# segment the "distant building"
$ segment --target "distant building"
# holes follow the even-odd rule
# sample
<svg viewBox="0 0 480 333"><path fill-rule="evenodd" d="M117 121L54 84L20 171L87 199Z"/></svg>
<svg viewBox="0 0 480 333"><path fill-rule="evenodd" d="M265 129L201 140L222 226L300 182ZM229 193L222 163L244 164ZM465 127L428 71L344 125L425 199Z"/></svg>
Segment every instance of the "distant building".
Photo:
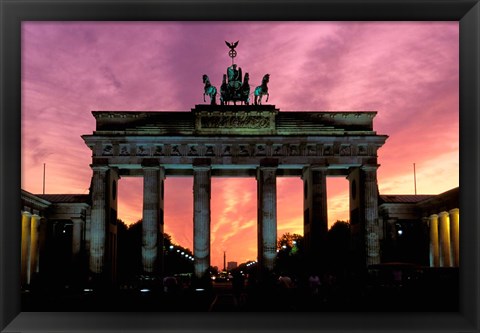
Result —
<svg viewBox="0 0 480 333"><path fill-rule="evenodd" d="M227 270L230 271L236 268L237 268L238 264L238 263L234 261L231 261L227 263Z"/></svg>

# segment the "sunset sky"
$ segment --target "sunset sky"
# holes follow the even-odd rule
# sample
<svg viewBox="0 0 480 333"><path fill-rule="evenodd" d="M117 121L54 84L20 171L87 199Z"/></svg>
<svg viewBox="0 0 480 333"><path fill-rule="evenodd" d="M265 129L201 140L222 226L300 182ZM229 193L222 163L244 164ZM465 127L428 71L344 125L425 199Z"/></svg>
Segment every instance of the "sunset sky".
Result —
<svg viewBox="0 0 480 333"><path fill-rule="evenodd" d="M202 74L207 74L218 89L223 75L231 62L225 41L239 41L236 62L250 77L251 89L259 85L264 74L270 73L269 101L282 111L378 111L373 125L377 133L390 136L379 152L378 185L381 194L414 194L413 163L416 163L418 194L438 194L459 185L459 26L458 22L201 22L23 22L22 27L22 188L33 193L42 193L43 163L46 163L46 193L88 193L91 175L91 152L79 136L92 133L96 126L91 110L118 111L186 111L203 102ZM256 260L256 181L252 178L212 178L212 264L223 268L223 251L227 251L227 261ZM167 178L165 182L165 230L175 242L191 249L193 241L193 178ZM303 203L301 178L279 178L277 182L278 220L278 235L288 232L302 233ZM122 178L119 183L119 217L129 225L142 218L142 178ZM328 178L329 225L339 219L348 220L347 181L343 178Z"/></svg>

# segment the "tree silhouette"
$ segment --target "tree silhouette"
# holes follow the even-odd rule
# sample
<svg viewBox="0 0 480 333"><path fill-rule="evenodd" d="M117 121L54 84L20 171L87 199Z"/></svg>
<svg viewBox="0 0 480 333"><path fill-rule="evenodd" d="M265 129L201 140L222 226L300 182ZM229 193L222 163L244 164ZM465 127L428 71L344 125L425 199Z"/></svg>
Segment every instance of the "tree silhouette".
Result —
<svg viewBox="0 0 480 333"><path fill-rule="evenodd" d="M339 274L344 272L348 269L350 261L350 240L351 242L350 233L350 223L343 221L337 221L329 230L327 234L327 254L328 252L327 262L328 268L334 271Z"/></svg>
<svg viewBox="0 0 480 333"><path fill-rule="evenodd" d="M302 274L304 270L304 262L303 239L303 235L286 233L279 237L277 244L277 254L275 266L275 270L279 273L285 273L291 276L296 276Z"/></svg>
<svg viewBox="0 0 480 333"><path fill-rule="evenodd" d="M123 221L117 220L117 240L118 246L117 251L117 275L120 283L126 283L134 281L142 274L142 219L128 226ZM180 245L173 243L170 235L166 233L163 234L164 273L167 275L172 275L180 273L193 273L193 255L191 250Z"/></svg>

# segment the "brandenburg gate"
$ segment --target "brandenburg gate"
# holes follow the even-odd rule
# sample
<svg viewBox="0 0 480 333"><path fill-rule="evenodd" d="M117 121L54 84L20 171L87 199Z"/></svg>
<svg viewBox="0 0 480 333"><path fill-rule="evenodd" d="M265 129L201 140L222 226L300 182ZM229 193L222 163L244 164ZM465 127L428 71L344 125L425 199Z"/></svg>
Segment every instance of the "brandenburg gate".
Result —
<svg viewBox="0 0 480 333"><path fill-rule="evenodd" d="M117 183L121 177L143 177L142 263L145 274L161 275L163 264L164 187L165 177L193 176L193 202L194 268L196 277L203 277L210 265L211 177L255 177L257 181L258 233L258 261L260 269L273 270L276 255L277 225L276 178L285 176L302 177L304 184L304 230L305 250L312 265L321 264L327 230L327 200L326 177L347 177L350 187L350 220L355 252L364 266L380 263L377 174L377 151L385 143L387 136L377 135L373 128L373 122L376 112L295 112L281 111L273 105L218 105L199 105L187 112L116 112L93 111L97 126L93 134L81 136L92 152L92 203L89 263L90 271L95 274L114 274L116 255Z"/></svg>

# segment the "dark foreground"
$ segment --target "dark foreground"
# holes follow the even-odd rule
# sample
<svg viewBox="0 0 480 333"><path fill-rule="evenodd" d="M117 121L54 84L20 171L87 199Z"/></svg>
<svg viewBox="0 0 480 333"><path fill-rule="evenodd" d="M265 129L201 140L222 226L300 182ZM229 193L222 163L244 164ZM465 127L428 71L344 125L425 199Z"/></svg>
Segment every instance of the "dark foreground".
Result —
<svg viewBox="0 0 480 333"><path fill-rule="evenodd" d="M370 281L366 283L359 281L338 282L328 285L323 285L314 292L306 286L297 285L292 288L284 288L275 283L243 287L234 289L231 282L213 282L211 286L203 288L183 287L166 293L162 288L129 288L106 291L87 289L67 289L27 291L22 292L22 311L52 311L56 312L69 311L152 311L156 312L173 311L231 312L266 311L288 311L292 312L319 311L352 311L356 312L375 311L392 311L396 312L409 311L458 311L458 271L433 274L420 280L408 280L401 283L385 283L385 281Z"/></svg>

